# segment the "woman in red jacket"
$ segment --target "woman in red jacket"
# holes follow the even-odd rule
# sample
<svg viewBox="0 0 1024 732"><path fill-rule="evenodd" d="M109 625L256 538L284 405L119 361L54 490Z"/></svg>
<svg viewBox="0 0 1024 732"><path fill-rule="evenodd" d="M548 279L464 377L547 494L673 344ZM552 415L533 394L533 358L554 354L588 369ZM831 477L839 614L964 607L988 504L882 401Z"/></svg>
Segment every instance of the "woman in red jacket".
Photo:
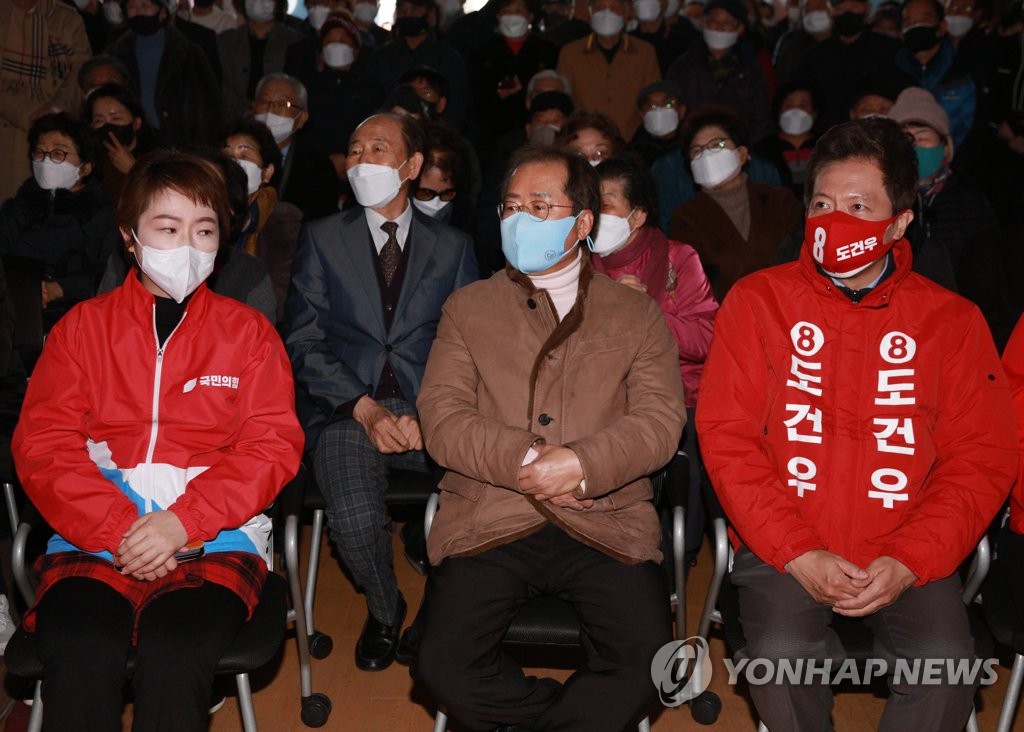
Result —
<svg viewBox="0 0 1024 732"><path fill-rule="evenodd" d="M690 504L692 510L688 512L687 551L696 553L702 539L703 513L696 508L701 505L700 478L700 459L693 422L701 375L713 331L713 322L718 306L697 254L689 245L669 240L656 225L659 219L657 188L648 168L629 156L607 160L598 167L601 183L601 210L596 235L591 244L592 260L596 270L625 285L646 293L658 302L679 350L680 367L687 408L687 424L682 446L691 457Z"/></svg>
<svg viewBox="0 0 1024 732"><path fill-rule="evenodd" d="M265 317L241 303L216 295L205 286L228 232L229 209L225 181L213 163L177 153L157 153L138 161L128 175L118 208L117 224L135 266L119 288L74 307L52 330L32 378L11 447L24 490L55 532L43 557L36 605L27 613L25 628L34 632L44 669L42 690L47 729L120 730L127 656L134 649L134 730L206 730L214 665L257 604L268 569L270 522L262 512L297 469L303 438L295 416L291 371L278 335Z"/></svg>

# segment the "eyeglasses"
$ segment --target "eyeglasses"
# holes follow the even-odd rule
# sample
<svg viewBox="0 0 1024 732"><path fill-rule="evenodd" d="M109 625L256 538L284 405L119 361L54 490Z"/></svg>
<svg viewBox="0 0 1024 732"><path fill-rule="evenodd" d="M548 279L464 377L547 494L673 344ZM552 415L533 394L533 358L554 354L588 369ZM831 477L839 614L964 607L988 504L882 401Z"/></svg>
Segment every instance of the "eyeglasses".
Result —
<svg viewBox="0 0 1024 732"><path fill-rule="evenodd" d="M37 148L32 151L32 161L39 162L48 157L55 163L63 163L69 155L76 155L74 151L71 152L58 149L48 151Z"/></svg>
<svg viewBox="0 0 1024 732"><path fill-rule="evenodd" d="M446 202L452 201L456 196L457 192L455 188L451 188L440 191L422 187L417 189L414 194L415 198L421 201L429 201L439 197L441 201Z"/></svg>
<svg viewBox="0 0 1024 732"><path fill-rule="evenodd" d="M691 160L695 159L701 155L704 151L715 151L725 149L731 141L726 138L716 138L703 145L694 145L689 148L689 156Z"/></svg>
<svg viewBox="0 0 1024 732"><path fill-rule="evenodd" d="M541 201L532 201L525 204L521 204L512 202L505 202L497 206L497 211L500 219L505 219L521 212L524 212L536 219L542 221L547 220L552 208L566 208L570 209L575 208L571 205L563 205L551 204Z"/></svg>
<svg viewBox="0 0 1024 732"><path fill-rule="evenodd" d="M299 105L288 100L282 99L272 100L264 98L256 98L254 105L256 107L263 107L267 108L272 112L279 114L286 113L293 109L297 111L301 111Z"/></svg>
<svg viewBox="0 0 1024 732"><path fill-rule="evenodd" d="M641 108L643 112L651 111L655 109L662 108L673 109L677 106L678 102L674 101L667 101L663 104L658 104L654 102L651 102L645 105Z"/></svg>

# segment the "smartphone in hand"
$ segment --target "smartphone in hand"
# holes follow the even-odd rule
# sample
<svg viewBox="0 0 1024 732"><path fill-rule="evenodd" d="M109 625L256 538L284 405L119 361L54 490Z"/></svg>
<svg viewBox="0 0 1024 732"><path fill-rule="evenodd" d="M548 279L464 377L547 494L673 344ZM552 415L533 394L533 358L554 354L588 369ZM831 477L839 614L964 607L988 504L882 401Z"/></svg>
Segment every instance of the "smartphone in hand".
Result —
<svg viewBox="0 0 1024 732"><path fill-rule="evenodd" d="M197 540L188 544L179 551L174 554L175 560L180 563L196 559L202 556L205 551L204 542L201 540Z"/></svg>

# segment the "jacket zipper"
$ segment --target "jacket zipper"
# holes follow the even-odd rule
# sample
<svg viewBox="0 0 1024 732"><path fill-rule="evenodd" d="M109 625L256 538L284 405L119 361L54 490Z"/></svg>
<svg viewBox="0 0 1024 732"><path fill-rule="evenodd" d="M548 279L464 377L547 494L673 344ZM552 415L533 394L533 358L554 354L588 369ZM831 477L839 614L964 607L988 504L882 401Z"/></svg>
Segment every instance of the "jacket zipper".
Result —
<svg viewBox="0 0 1024 732"><path fill-rule="evenodd" d="M151 433L145 461L148 464L152 463L157 439L159 424L159 398L162 375L162 368L164 353L171 339L187 315L187 309L183 314L181 319L168 336L161 348L156 326L154 303L153 310L153 330L155 342L157 346L157 353L152 400L151 421Z"/></svg>

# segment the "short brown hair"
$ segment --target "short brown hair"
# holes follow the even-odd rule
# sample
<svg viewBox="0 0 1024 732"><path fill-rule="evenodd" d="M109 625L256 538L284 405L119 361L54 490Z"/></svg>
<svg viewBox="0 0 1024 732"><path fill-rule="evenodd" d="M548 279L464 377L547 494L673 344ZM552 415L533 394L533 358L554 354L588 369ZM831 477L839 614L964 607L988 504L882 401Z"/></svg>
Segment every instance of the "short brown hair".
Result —
<svg viewBox="0 0 1024 732"><path fill-rule="evenodd" d="M617 126L608 116L600 112L588 110L577 110L570 115L565 124L556 137L555 144L560 147L565 146L576 139L583 130L592 128L608 140L612 148L611 156L619 155L625 147L625 143Z"/></svg>
<svg viewBox="0 0 1024 732"><path fill-rule="evenodd" d="M207 205L217 214L219 234L222 244L229 235L231 224L231 210L224 177L215 165L200 157L175 151L158 150L143 157L134 165L126 178L118 204L116 219L118 227L124 231L136 230L139 220L159 193L168 189L174 190L198 205Z"/></svg>
<svg viewBox="0 0 1024 732"><path fill-rule="evenodd" d="M587 209L595 214L595 227L601 204L600 189L600 179L597 172L585 158L563 149L543 145L527 144L517 150L512 156L501 186L501 200L504 201L512 177L518 168L528 164L552 162L561 163L565 166L567 176L564 186L564 192L572 203L574 216Z"/></svg>
<svg viewBox="0 0 1024 732"><path fill-rule="evenodd" d="M833 163L857 159L871 162L881 170L884 185L895 215L913 207L916 197L918 176L916 155L912 145L899 124L889 118L866 118L836 125L827 131L816 143L805 173L804 204L808 207L814 194L816 178L824 168Z"/></svg>

